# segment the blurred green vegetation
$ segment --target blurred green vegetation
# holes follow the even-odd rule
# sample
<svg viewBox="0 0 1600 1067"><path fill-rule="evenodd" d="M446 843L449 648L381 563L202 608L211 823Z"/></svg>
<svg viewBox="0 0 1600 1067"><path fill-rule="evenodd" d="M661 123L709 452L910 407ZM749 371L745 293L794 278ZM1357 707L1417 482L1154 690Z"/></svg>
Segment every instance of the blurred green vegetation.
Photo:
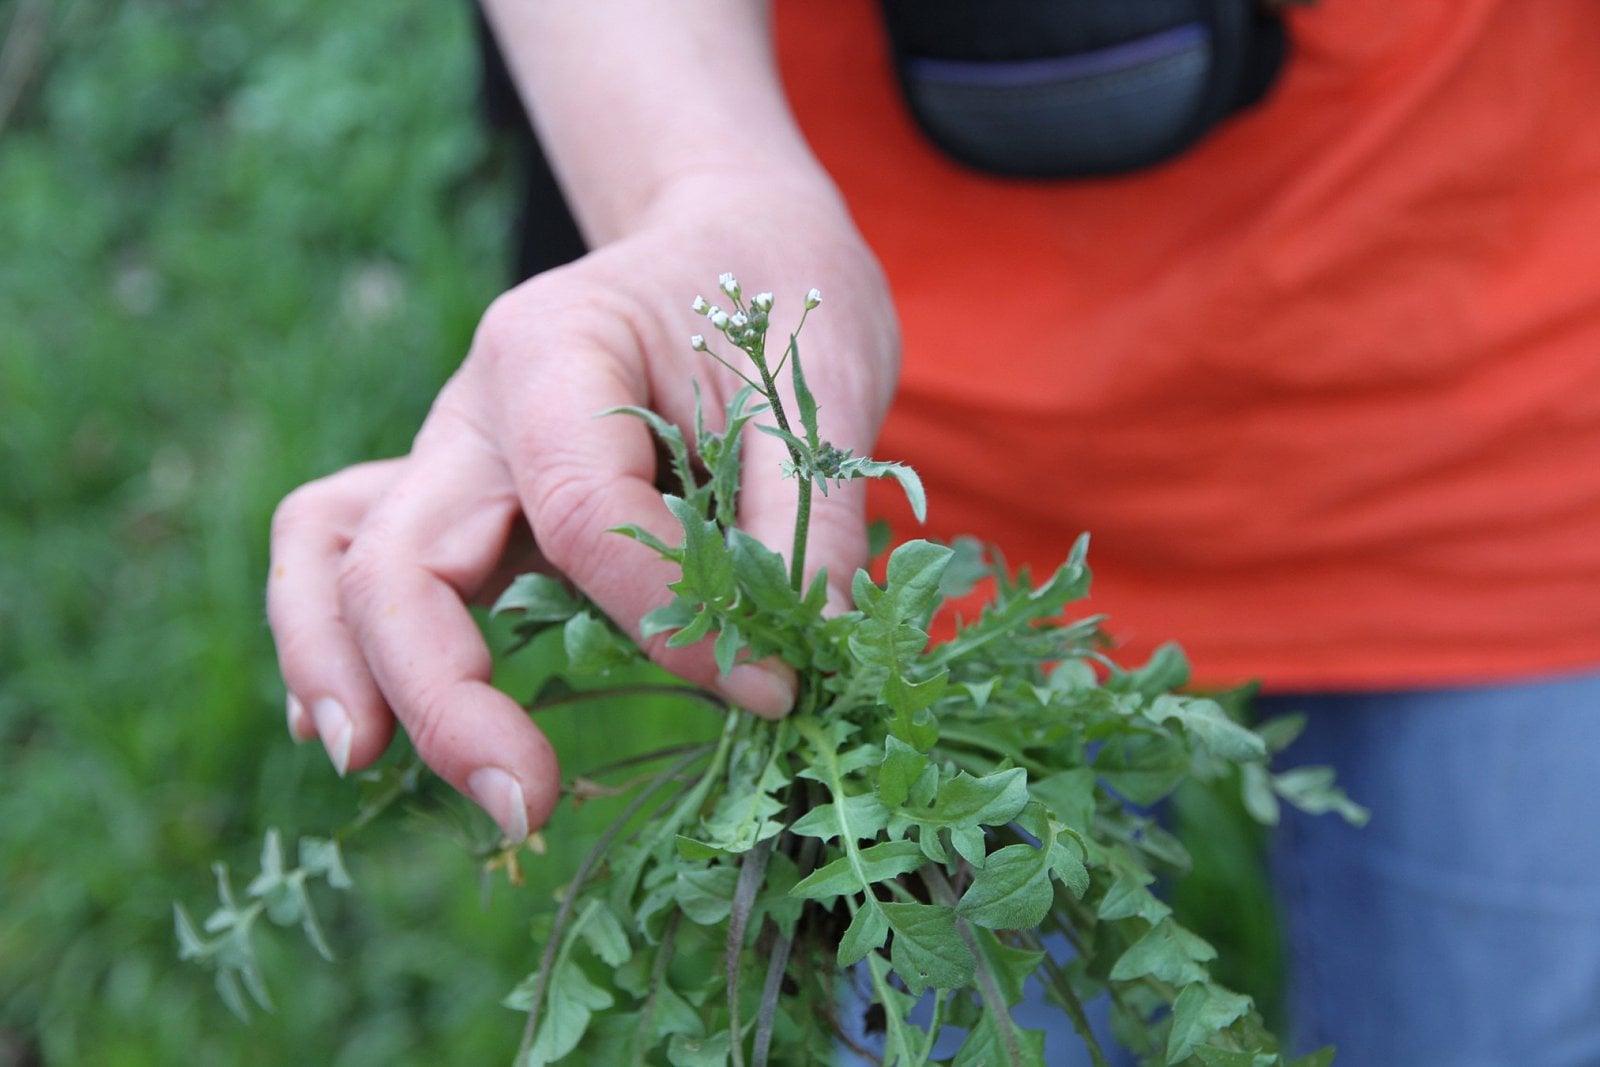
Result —
<svg viewBox="0 0 1600 1067"><path fill-rule="evenodd" d="M449 835L403 818L380 820L348 844L358 891L348 900L317 894L339 962L324 964L293 930L260 939L276 1013L244 1026L226 1012L202 969L176 961L173 901L203 918L215 902L210 863L228 860L241 887L252 875L264 830L325 835L351 820L358 787L334 777L319 749L290 744L263 606L267 529L274 504L295 485L355 461L403 451L437 389L465 350L480 312L506 282L513 174L480 128L471 4L412 2L344 7L299 0L22 2L0 8L0 386L0 1064L331 1064L510 1062L522 1023L497 1002L533 965L528 918L545 904L564 838L521 890L499 879L484 908L474 858ZM616 733L596 742L554 719L558 747L576 770L615 753ZM440 797L421 803L481 835L487 822Z"/></svg>
<svg viewBox="0 0 1600 1067"><path fill-rule="evenodd" d="M358 806L357 784L336 780L319 748L290 744L262 599L271 509L291 487L352 462L400 452L467 344L479 314L506 281L514 173L480 127L471 5L416 1L347 7L300 0L15 0L0 16L0 524L0 1065L509 1063L522 1024L497 1002L534 964L529 927L573 857L559 825L524 888L483 874L457 838L487 835L488 820L437 790L417 802L433 819L386 818L360 832L347 847L355 895L316 894L338 961L324 964L293 930L261 938L261 956L278 1010L245 1026L227 1014L203 970L177 962L171 908L179 900L202 919L215 900L210 864L222 859L248 882L266 828L323 836L348 822ZM698 728L681 717L597 708L620 726L597 737L558 717L547 723L568 766L576 771L617 753L617 747ZM1255 841L1239 841L1219 860L1224 908L1253 861Z"/></svg>

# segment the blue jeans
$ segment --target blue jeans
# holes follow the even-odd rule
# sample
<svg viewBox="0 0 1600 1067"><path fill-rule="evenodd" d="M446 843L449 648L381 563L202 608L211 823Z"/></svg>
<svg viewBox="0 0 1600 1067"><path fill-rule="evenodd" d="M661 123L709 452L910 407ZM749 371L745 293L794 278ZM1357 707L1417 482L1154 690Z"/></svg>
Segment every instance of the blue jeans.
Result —
<svg viewBox="0 0 1600 1067"><path fill-rule="evenodd" d="M1349 795L1373 811L1369 826L1355 830L1336 817L1286 813L1272 864L1286 924L1293 1039L1300 1051L1337 1044L1339 1067L1588 1067L1600 1064L1600 673L1517 684L1428 691L1272 697L1261 702L1261 713L1308 712L1308 730L1285 754L1287 764L1331 764Z"/></svg>
<svg viewBox="0 0 1600 1067"><path fill-rule="evenodd" d="M1271 860L1287 937L1292 1048L1303 1053L1331 1043L1339 1048L1337 1067L1600 1067L1600 673L1507 685L1378 693L1285 695L1262 698L1257 707L1262 718L1299 710L1309 717L1305 733L1285 754L1281 765L1331 764L1349 795L1374 813L1366 828L1352 828L1335 815L1307 816L1286 808ZM1051 1067L1087 1064L1070 1024L1034 989L1017 1013L1024 1025L1046 1029ZM866 1062L841 1050L840 1067Z"/></svg>

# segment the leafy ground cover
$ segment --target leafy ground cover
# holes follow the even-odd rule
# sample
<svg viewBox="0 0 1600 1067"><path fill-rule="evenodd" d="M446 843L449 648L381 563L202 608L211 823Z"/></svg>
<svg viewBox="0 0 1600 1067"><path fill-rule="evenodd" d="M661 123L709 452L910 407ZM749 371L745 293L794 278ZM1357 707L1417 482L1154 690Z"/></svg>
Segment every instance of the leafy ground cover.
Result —
<svg viewBox="0 0 1600 1067"><path fill-rule="evenodd" d="M424 797L428 818L381 820L346 847L359 895L321 894L325 933L338 961L325 965L296 938L261 938L262 969L278 1008L245 1026L227 1014L203 973L176 960L171 903L209 899L213 859L253 872L267 830L322 836L351 821L359 788L335 780L319 752L289 744L261 599L271 507L292 486L346 463L402 450L433 393L463 351L478 314L505 281L509 173L477 125L470 7L413 2L345 9L296 0L201 3L20 0L0 19L0 471L0 1063L209 1064L507 1062L517 1046L517 1017L490 1007L530 969L529 922L553 912L548 871L573 867L565 838L551 834L549 864L523 861L523 888L493 874L486 904L479 857L491 835L486 821L446 796ZM1255 993L1271 987L1270 930L1218 934L1203 916L1242 913L1201 900L1191 923L1257 969L1223 981ZM1246 834L1202 868L1224 901L1252 891L1254 839ZM614 708L642 749L682 727L665 706L646 714ZM600 762L570 718L545 723L575 767ZM538 663L507 683L531 692ZM1207 848L1229 840L1217 828L1208 814ZM577 816L603 820L603 799Z"/></svg>

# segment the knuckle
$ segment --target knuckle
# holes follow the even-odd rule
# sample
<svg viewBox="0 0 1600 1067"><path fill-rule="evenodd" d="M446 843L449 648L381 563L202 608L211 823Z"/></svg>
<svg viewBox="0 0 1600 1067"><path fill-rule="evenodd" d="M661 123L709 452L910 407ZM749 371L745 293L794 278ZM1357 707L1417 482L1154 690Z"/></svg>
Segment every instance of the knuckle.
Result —
<svg viewBox="0 0 1600 1067"><path fill-rule="evenodd" d="M566 574L582 574L599 549L603 533L598 494L592 481L575 464L550 464L530 498L530 526L541 552L554 567Z"/></svg>

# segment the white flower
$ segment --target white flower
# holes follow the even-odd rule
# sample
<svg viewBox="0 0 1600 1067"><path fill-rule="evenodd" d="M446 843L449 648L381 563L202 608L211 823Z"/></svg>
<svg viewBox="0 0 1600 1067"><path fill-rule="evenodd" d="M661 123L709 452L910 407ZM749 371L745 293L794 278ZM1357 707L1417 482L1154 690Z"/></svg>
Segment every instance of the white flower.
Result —
<svg viewBox="0 0 1600 1067"><path fill-rule="evenodd" d="M820 305L822 298L820 291L815 288L811 288L806 295L804 305L806 309L813 309Z"/></svg>
<svg viewBox="0 0 1600 1067"><path fill-rule="evenodd" d="M729 298L737 300L740 294L740 287L732 272L725 272L719 276L718 283L723 292L727 294Z"/></svg>
<svg viewBox="0 0 1600 1067"><path fill-rule="evenodd" d="M691 335L690 342L690 346L695 350L703 352L708 351L708 345L704 336L699 334Z"/></svg>
<svg viewBox="0 0 1600 1067"><path fill-rule="evenodd" d="M752 298L751 305L754 310L761 312L765 312L770 311L773 305L774 298L772 292L762 292Z"/></svg>
<svg viewBox="0 0 1600 1067"><path fill-rule="evenodd" d="M704 315L708 314L711 309L711 305L701 296L697 295L692 303L691 308L696 314Z"/></svg>
<svg viewBox="0 0 1600 1067"><path fill-rule="evenodd" d="M746 315L737 311L729 317L728 321L730 329L736 330L740 330L747 326L749 321Z"/></svg>
<svg viewBox="0 0 1600 1067"><path fill-rule="evenodd" d="M709 318L713 326L720 331L726 330L729 324L729 316L719 308L713 307L709 313Z"/></svg>

